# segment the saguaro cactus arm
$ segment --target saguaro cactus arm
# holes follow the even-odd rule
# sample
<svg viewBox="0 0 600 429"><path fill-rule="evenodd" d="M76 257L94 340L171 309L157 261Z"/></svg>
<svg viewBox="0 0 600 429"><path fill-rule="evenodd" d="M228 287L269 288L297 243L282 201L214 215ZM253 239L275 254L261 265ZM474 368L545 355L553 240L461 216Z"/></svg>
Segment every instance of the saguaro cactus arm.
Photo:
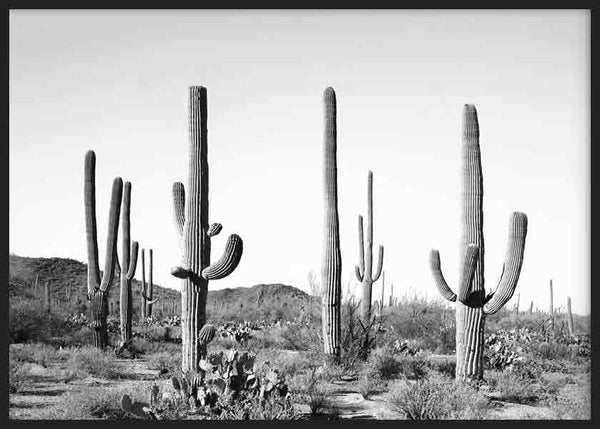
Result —
<svg viewBox="0 0 600 429"><path fill-rule="evenodd" d="M137 241L132 241L130 258L129 269L126 276L128 280L132 280L134 277L137 265L138 251L139 245Z"/></svg>
<svg viewBox="0 0 600 429"><path fill-rule="evenodd" d="M378 262L377 270L375 274L372 278L373 282L377 281L379 278L382 272L384 253L384 247L381 245L379 245L378 254L379 255Z"/></svg>
<svg viewBox="0 0 600 429"><path fill-rule="evenodd" d="M182 238L183 231L185 223L185 189L183 183L179 182L174 182L172 190L173 198L174 218L174 222L178 239L180 241Z"/></svg>
<svg viewBox="0 0 600 429"><path fill-rule="evenodd" d="M479 255L479 246L472 244L470 244L467 248L463 262L462 269L460 273L459 284L459 291L457 298L460 302L466 305L468 304L471 291L472 280L474 275Z"/></svg>
<svg viewBox="0 0 600 429"><path fill-rule="evenodd" d="M155 298L156 299L151 299L148 297L146 295L143 291L142 294L141 294L143 298L147 303L151 305L157 303L159 299L159 297Z"/></svg>
<svg viewBox="0 0 600 429"><path fill-rule="evenodd" d="M362 215L358 215L358 227L359 259L359 265L355 265L355 271L358 282L363 282L365 270L364 247L363 220Z"/></svg>
<svg viewBox="0 0 600 429"><path fill-rule="evenodd" d="M214 280L224 278L233 272L239 263L243 252L243 243L241 237L236 234L231 234L227 241L224 253L220 259L215 263L202 270L202 277L208 280Z"/></svg>
<svg viewBox="0 0 600 429"><path fill-rule="evenodd" d="M430 267L434 280L436 286L439 292L443 298L449 301L454 302L456 301L457 295L451 290L446 281L442 273L440 260L439 251L433 248L430 253Z"/></svg>
<svg viewBox="0 0 600 429"><path fill-rule="evenodd" d="M220 223L212 223L207 232L208 237L212 237L218 235L221 231L223 227Z"/></svg>
<svg viewBox="0 0 600 429"><path fill-rule="evenodd" d="M506 252L503 272L497 288L493 296L484 306L483 310L485 314L493 314L500 310L512 296L516 288L522 266L527 229L527 217L524 213L514 212L510 218L508 243Z"/></svg>

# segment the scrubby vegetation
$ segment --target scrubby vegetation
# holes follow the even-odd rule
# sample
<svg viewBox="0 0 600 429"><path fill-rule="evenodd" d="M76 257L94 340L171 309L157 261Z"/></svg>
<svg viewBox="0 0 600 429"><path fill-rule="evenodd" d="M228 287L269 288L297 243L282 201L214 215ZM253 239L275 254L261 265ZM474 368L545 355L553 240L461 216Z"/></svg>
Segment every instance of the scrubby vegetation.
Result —
<svg viewBox="0 0 600 429"><path fill-rule="evenodd" d="M591 394L589 318L574 315L575 335L567 335L558 316L556 332L551 337L541 322L543 313L519 314L504 309L486 325L485 372L483 383L473 386L454 383L454 310L439 301L433 302L417 296L403 296L367 326L358 319L358 307L353 300L345 300L342 309L342 354L337 362L323 354L319 299L287 287L271 285L225 292L221 295L209 295L208 311L217 331L209 349L215 371L204 401L190 405L172 385L172 376L180 377L181 335L179 315L158 312L145 320L133 317L133 339L126 352L114 353L119 341L119 322L116 314L108 317L109 348L103 352L91 347L93 327L87 315L66 303L46 310L43 299L30 291L32 282L11 282L9 322L10 345L9 386L11 398L31 396L43 380L51 380L62 388L52 407L39 411L37 418L60 419L274 419L339 418L342 412L335 403L345 390L362 396L364 402L381 404L397 419L478 419L497 418L501 404L518 404L546 410L546 418L588 419L591 412ZM224 375L224 362L233 349L253 362L244 372L243 388L226 392L222 385L230 382ZM140 415L122 410L122 395L128 395L133 404L146 404L150 413ZM211 300L215 297L246 303L242 312L238 306L233 318L233 307ZM264 395L267 384L270 392L276 384L284 394ZM149 400L154 384L160 391L154 404ZM134 364L147 373L144 377L131 371Z"/></svg>

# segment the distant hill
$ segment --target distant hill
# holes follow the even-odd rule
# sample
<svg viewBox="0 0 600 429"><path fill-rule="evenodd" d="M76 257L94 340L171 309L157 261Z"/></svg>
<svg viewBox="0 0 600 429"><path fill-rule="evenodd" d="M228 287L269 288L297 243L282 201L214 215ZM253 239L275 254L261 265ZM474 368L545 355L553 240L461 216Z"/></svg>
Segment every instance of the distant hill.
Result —
<svg viewBox="0 0 600 429"><path fill-rule="evenodd" d="M33 292L33 287L37 276L38 290L38 296L42 296L44 284L48 282L52 297L64 299L69 284L71 284L73 293L72 302L87 303L87 265L76 260L64 258L40 258L24 257L11 254L9 258L9 295L13 297ZM210 313L239 313L241 309L270 310L277 308L290 308L294 314L309 302L311 297L303 291L293 286L281 284L260 284L250 287L240 287L217 290L208 290L207 309ZM174 305L177 314L180 310L180 291L162 287L154 282L153 295L166 302L164 311L170 311ZM109 302L113 303L114 310L118 312L119 292L119 278L115 275L113 285L109 291ZM141 297L141 281L134 279L132 283L132 290L134 306L134 314L137 314ZM135 276L141 277L141 272L139 266ZM160 301L154 307L154 311L159 311ZM146 282L149 275L146 271Z"/></svg>

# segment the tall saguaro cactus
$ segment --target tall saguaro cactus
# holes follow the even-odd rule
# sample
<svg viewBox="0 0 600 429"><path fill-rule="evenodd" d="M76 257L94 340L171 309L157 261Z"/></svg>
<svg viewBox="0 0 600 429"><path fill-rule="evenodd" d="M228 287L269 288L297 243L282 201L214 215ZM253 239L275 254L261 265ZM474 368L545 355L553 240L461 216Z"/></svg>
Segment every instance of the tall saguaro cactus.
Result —
<svg viewBox="0 0 600 429"><path fill-rule="evenodd" d="M341 273L342 265L340 245L337 185L337 128L336 119L337 115L336 94L332 87L327 87L324 92L324 161L323 165L324 191L324 217L321 277L323 290L322 305L322 324L324 347L325 353L336 358L340 356L340 346L341 326L340 315L341 293Z"/></svg>
<svg viewBox="0 0 600 429"><path fill-rule="evenodd" d="M108 230L104 271L101 277L99 266L96 218L95 180L95 153L91 150L86 153L84 173L84 191L88 264L87 282L88 292L88 298L91 302L91 309L94 332L94 346L101 348L108 346L108 336L106 322L106 318L108 310L108 293L113 281L117 256L117 238L123 186L122 178L117 177L113 180L108 222Z"/></svg>
<svg viewBox="0 0 600 429"><path fill-rule="evenodd" d="M176 231L182 252L181 265L173 268L170 274L182 279L181 309L182 315L181 325L182 329L182 372L194 374L198 372L200 360L206 354L206 344L200 339L199 334L206 321L206 306L208 281L224 278L233 272L239 263L243 249L242 239L236 233L229 236L223 256L211 265L210 259L211 237L216 235L223 229L220 224L209 225L209 201L208 196L209 186L207 126L207 89L198 85L189 88L189 169L187 193L182 183L174 183L173 188L174 216Z"/></svg>
<svg viewBox="0 0 600 429"><path fill-rule="evenodd" d="M373 276L372 267L373 269L373 255L372 251L373 247L373 174L370 170L368 174L367 199L367 216L366 253L364 248L363 219L361 215L358 216L359 252L359 265L355 266L355 271L358 281L362 283L362 296L361 311L363 319L369 319L371 315L372 285L379 279L382 271L384 251L384 247L379 244L379 259L376 272Z"/></svg>
<svg viewBox="0 0 600 429"><path fill-rule="evenodd" d="M127 180L124 185L121 220L122 226L122 268L120 272L120 323L121 345L124 346L132 339L132 313L133 309L131 283L136 270L138 251L138 241L131 242L130 235L130 216L131 194L131 183Z"/></svg>
<svg viewBox="0 0 600 429"><path fill-rule="evenodd" d="M484 257L483 222L483 185L479 139L479 128L476 109L473 105L465 105L463 112L461 171L462 171L461 208L461 220L462 232L459 248L459 260L461 265L458 288L458 295L452 291L446 282L441 270L439 252L435 249L430 252L430 264L435 283L441 295L449 301L456 301L456 352L457 356L456 375L457 380L481 380L483 376L483 367L484 325L486 317L499 311L512 296L515 290L522 266L527 226L527 218L525 214L517 212L512 213L509 223L508 245L500 281L495 291L486 295L484 288Z"/></svg>
<svg viewBox="0 0 600 429"><path fill-rule="evenodd" d="M385 289L385 271L383 271L382 274L382 284L381 291L380 310L380 314L383 314L383 310L385 306L385 301L384 297Z"/></svg>
<svg viewBox="0 0 600 429"><path fill-rule="evenodd" d="M571 298L569 295L567 298L567 323L569 335L572 336L574 335L574 328L572 312L571 305Z"/></svg>

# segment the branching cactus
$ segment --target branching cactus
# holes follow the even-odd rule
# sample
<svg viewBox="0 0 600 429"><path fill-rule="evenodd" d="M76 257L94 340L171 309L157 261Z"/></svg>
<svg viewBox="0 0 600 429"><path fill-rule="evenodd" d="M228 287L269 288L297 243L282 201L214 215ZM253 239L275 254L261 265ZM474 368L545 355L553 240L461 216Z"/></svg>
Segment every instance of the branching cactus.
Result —
<svg viewBox="0 0 600 429"><path fill-rule="evenodd" d="M430 265L435 283L441 295L449 301L456 301L456 352L457 356L456 377L459 381L469 380L480 381L483 377L483 367L484 325L486 316L494 314L502 308L512 296L515 290L522 266L527 227L527 218L525 214L517 212L510 214L508 244L500 281L495 291L486 295L484 288L484 268L483 211L482 207L483 185L479 139L479 129L476 108L472 105L465 105L463 113L463 122L461 152L462 189L461 216L462 235L459 246L459 260L461 265L458 286L458 294L454 293L447 284L441 270L439 252L433 249L430 254Z"/></svg>
<svg viewBox="0 0 600 429"><path fill-rule="evenodd" d="M108 231L104 271L101 277L99 266L96 218L95 178L95 153L91 150L86 153L84 173L84 194L86 221L86 228L88 263L87 283L88 291L88 298L91 303L91 309L94 332L94 346L101 348L108 346L108 335L106 323L106 318L108 310L108 294L111 287L116 266L117 252L117 238L123 186L122 178L117 177L113 180L109 213L108 222Z"/></svg>
<svg viewBox="0 0 600 429"><path fill-rule="evenodd" d="M199 369L199 362L206 354L206 346L199 336L201 329L206 322L206 308L208 281L223 278L232 273L240 262L243 249L242 239L236 233L229 236L223 256L211 265L211 237L215 236L223 229L220 224L209 225L208 220L209 216L208 181L209 177L208 162L207 119L207 93L205 87L190 87L189 102L189 169L187 193L182 183L174 183L173 188L174 216L176 230L182 253L181 265L173 268L170 274L182 279L181 309L182 315L182 372L187 373L197 373Z"/></svg>
<svg viewBox="0 0 600 429"><path fill-rule="evenodd" d="M127 181L124 185L121 219L122 227L122 269L120 273L120 322L121 344L123 347L132 340L132 313L133 307L132 298L131 281L133 278L136 270L138 251L138 243L130 240L130 216L131 194L131 183Z"/></svg>
<svg viewBox="0 0 600 429"><path fill-rule="evenodd" d="M325 353L336 358L340 356L340 346L341 326L340 315L341 293L341 274L342 264L340 247L337 186L337 158L336 95L333 88L327 87L324 92L324 114L325 118L324 131L324 162L323 166L324 180L324 220L321 277L323 287L322 308L322 324L324 347Z"/></svg>
<svg viewBox="0 0 600 429"><path fill-rule="evenodd" d="M368 320L371 316L372 284L378 280L381 274L383 265L384 248L381 244L379 247L379 258L376 272L373 276L373 254L372 252L373 246L373 174L370 170L368 174L367 199L367 204L368 208L367 215L366 253L364 246L363 219L360 214L358 218L359 250L359 265L355 266L355 271L358 281L362 283L362 304L361 311L363 319Z"/></svg>

